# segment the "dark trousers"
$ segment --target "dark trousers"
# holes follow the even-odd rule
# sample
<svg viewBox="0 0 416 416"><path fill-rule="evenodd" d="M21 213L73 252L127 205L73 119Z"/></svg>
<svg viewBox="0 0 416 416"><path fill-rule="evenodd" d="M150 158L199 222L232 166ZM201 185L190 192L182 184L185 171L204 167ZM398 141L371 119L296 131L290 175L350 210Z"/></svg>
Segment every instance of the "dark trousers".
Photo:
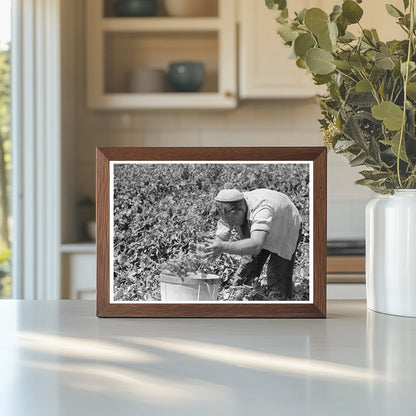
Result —
<svg viewBox="0 0 416 416"><path fill-rule="evenodd" d="M269 258L266 275L267 277L267 286L270 291L275 291L279 300L288 300L292 299L293 285L292 279L296 253L301 235L300 233L296 247L296 248L290 260L283 258L277 254L264 249L257 255L250 258L244 257L234 277L234 284L251 284L256 277L259 277L268 258Z"/></svg>

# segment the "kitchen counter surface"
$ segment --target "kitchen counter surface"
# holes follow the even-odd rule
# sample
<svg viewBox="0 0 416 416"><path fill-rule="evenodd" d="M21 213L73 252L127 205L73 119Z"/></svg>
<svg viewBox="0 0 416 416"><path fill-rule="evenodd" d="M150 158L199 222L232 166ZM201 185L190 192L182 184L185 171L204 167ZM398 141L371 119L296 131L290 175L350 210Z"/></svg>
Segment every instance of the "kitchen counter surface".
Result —
<svg viewBox="0 0 416 416"><path fill-rule="evenodd" d="M128 415L272 415L415 415L416 365L416 319L391 316L368 311L364 301L329 301L327 320L283 319L101 319L95 318L95 301L14 301L2 300L0 304L0 414L5 416Z"/></svg>

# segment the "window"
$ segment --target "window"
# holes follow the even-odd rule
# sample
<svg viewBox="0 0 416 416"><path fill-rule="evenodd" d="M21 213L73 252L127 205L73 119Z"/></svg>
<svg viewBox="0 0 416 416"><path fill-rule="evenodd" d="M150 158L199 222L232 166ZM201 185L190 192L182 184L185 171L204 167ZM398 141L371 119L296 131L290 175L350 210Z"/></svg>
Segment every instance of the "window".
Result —
<svg viewBox="0 0 416 416"><path fill-rule="evenodd" d="M11 223L10 206L10 176L11 164L10 111L10 56L11 34L11 0L0 0L0 298L6 298L11 297L12 289L10 263L11 248L10 227Z"/></svg>

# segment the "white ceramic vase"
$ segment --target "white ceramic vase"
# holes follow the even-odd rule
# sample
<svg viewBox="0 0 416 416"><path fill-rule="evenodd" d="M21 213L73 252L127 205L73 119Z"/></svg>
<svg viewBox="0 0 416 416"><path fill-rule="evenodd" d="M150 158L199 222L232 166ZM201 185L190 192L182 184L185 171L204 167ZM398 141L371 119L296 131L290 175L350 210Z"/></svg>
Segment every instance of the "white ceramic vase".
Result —
<svg viewBox="0 0 416 416"><path fill-rule="evenodd" d="M380 196L367 204L366 211L366 277L367 305L369 309L379 312L396 315L416 317L416 190L396 190L394 195Z"/></svg>

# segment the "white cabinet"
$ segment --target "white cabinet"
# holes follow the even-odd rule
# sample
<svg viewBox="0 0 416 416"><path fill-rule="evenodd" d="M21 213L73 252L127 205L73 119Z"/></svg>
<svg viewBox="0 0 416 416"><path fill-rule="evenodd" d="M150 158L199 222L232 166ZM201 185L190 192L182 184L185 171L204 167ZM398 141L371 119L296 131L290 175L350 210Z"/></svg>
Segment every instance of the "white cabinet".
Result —
<svg viewBox="0 0 416 416"><path fill-rule="evenodd" d="M88 107L93 109L214 108L233 108L237 105L236 30L236 6L234 0L206 0L217 3L217 16L197 17L171 17L163 14L153 17L115 17L105 0L88 0L86 4L87 10L87 97ZM167 71L170 62L191 61L201 61L205 67L206 75L204 84L200 92L177 93L167 88L163 92L151 93L141 93L129 92L127 78L130 71L141 68L156 69Z"/></svg>
<svg viewBox="0 0 416 416"><path fill-rule="evenodd" d="M295 60L288 58L291 54L291 49L283 44L283 41L277 33L277 23L275 19L278 13L267 8L264 1L238 0L239 17L239 94L242 99L255 98L272 98L283 99L311 97L325 92L325 87L314 85L311 75L296 66ZM378 0L366 0L360 5L364 10L364 15L361 23L364 28L376 28L382 41L386 41L395 38L403 38L404 33L396 23L395 19L388 15L383 4ZM300 11L304 8L318 7L329 13L335 4L342 4L341 0L337 1L329 0L299 0L295 2L289 2L289 12ZM359 25L352 25L347 29L357 34L360 30ZM403 6L402 0L394 0L389 3L392 3L402 10Z"/></svg>
<svg viewBox="0 0 416 416"><path fill-rule="evenodd" d="M96 297L96 262L95 245L92 243L80 243L76 244L64 244L61 248L61 266L62 270L61 293L61 298L65 299L80 300L94 300Z"/></svg>
<svg viewBox="0 0 416 416"><path fill-rule="evenodd" d="M84 300L96 300L96 262L95 245L91 243L79 243L77 244L66 244L62 245L62 279L61 286L62 290L61 299ZM339 269L336 273L328 274L327 295L327 299L365 299L366 292L363 274L357 274L355 268L351 274L350 269L346 270Z"/></svg>
<svg viewBox="0 0 416 416"><path fill-rule="evenodd" d="M292 49L284 45L277 33L276 12L266 8L265 1L239 0L239 18L240 22L239 33L239 94L241 98L305 98L314 96L322 92L322 88L313 85L312 77L303 70L297 67L295 61L289 58ZM322 1L312 0L298 0L295 6L297 11L305 7L322 7Z"/></svg>
<svg viewBox="0 0 416 416"><path fill-rule="evenodd" d="M324 87L315 86L310 74L296 66L295 61L289 58L291 51L277 34L276 12L267 9L264 1L248 0L206 0L215 3L217 12L215 16L189 17L170 17L163 12L155 17L129 18L114 17L110 0L88 0L86 4L87 64L87 106L92 109L131 109L186 108L215 109L236 107L238 97L242 99L272 98L276 99L307 98L325 92ZM128 72L140 68L162 69L166 71L170 62L183 60L201 61L206 68L206 79L201 91L196 93L175 93L172 89L159 93L133 93L128 91ZM363 26L378 29L381 39L403 36L392 18L377 0L367 0L360 5L364 8ZM304 8L319 7L330 13L334 4L342 4L331 0L300 0L289 4L290 12ZM392 0L398 7L402 8L402 0ZM356 25L348 28L353 32L359 29ZM239 21L239 38L235 27ZM237 68L237 41L239 45ZM237 77L239 81L239 92L237 92Z"/></svg>

